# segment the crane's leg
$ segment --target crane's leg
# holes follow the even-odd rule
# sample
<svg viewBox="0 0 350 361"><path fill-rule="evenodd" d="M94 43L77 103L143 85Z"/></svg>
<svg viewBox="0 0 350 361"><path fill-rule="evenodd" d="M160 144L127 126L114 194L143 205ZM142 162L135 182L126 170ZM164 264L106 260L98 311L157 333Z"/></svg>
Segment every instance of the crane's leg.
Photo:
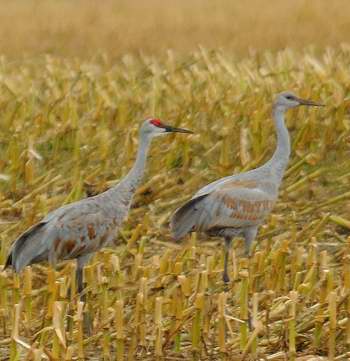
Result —
<svg viewBox="0 0 350 361"><path fill-rule="evenodd" d="M228 265L229 253L230 251L232 238L228 236L225 237L224 254L224 264L223 279L224 283L229 283L230 281L230 279L228 273Z"/></svg>
<svg viewBox="0 0 350 361"><path fill-rule="evenodd" d="M77 293L80 295L84 288L83 279L83 268L77 267L76 273L76 277Z"/></svg>
<svg viewBox="0 0 350 361"><path fill-rule="evenodd" d="M245 253L246 257L250 258L251 254L251 246L256 237L258 228L256 227L249 227L251 228L247 228L244 232L245 248ZM249 329L252 330L252 323L251 316L250 307L248 307L248 319L247 321Z"/></svg>
<svg viewBox="0 0 350 361"><path fill-rule="evenodd" d="M81 294L84 289L83 274L83 270L86 263L90 260L91 256L91 254L88 254L77 258L77 267L76 274L77 288L78 294L81 295L81 301L85 302L85 297L84 293L82 296Z"/></svg>
<svg viewBox="0 0 350 361"><path fill-rule="evenodd" d="M88 254L77 258L77 269L76 274L77 288L80 299L80 301L84 302L86 305L86 293L83 292L84 288L83 275L83 270L86 263L90 260L92 254ZM92 333L92 320L90 316L90 315L85 306L83 314L83 328L87 335L91 335Z"/></svg>
<svg viewBox="0 0 350 361"><path fill-rule="evenodd" d="M245 253L246 257L250 257L251 253L251 246L256 237L258 229L257 227L249 227L251 228L247 228L244 232L245 248Z"/></svg>

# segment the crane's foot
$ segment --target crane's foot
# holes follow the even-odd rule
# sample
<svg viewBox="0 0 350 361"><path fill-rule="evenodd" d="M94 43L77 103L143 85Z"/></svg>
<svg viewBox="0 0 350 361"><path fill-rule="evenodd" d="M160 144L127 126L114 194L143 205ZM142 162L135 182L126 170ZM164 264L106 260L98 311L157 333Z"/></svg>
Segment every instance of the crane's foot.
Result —
<svg viewBox="0 0 350 361"><path fill-rule="evenodd" d="M250 332L254 330L253 329L252 319L250 311L248 311L248 317L247 322L249 329Z"/></svg>
<svg viewBox="0 0 350 361"><path fill-rule="evenodd" d="M227 284L231 281L230 280L229 276L227 272L224 272L223 275L223 281L226 285Z"/></svg>

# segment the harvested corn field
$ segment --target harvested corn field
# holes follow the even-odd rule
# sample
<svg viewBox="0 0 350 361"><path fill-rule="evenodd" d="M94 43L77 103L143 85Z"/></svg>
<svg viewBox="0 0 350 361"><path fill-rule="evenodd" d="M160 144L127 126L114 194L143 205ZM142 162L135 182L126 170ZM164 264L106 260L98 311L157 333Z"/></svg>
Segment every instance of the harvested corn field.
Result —
<svg viewBox="0 0 350 361"><path fill-rule="evenodd" d="M12 62L1 59L0 183L1 244L0 264L4 264L11 242L22 232L50 211L64 204L104 191L125 175L133 163L137 146L137 133L140 122L149 114L194 131L194 135L187 137L172 136L153 142L146 179L137 192L129 218L118 235L115 246L97 254L85 269L86 304L81 303L76 293L69 293L71 287L75 288L75 262L63 262L55 271L44 263L29 267L18 277L9 269L0 272L0 356L2 360L172 360L183 359L206 360L345 360L350 358L350 211L349 114L350 48L344 46L338 50L329 50L319 55L288 50L238 60L222 51L208 51L203 48L180 59L172 52L160 60L148 57L125 56L113 63L106 57L88 63L47 56L34 61ZM180 243L173 243L168 226L170 214L200 187L215 179L259 166L270 157L275 147L275 132L270 113L273 96L284 89L296 89L301 96L321 100L326 106L321 109L300 109L287 115L287 123L292 139L292 158L284 178L279 200L272 214L260 230L251 260L243 257L243 243L236 241L229 268L231 283L225 286L221 279L223 267L222 240L194 234ZM84 319L90 322L90 333L85 332Z"/></svg>

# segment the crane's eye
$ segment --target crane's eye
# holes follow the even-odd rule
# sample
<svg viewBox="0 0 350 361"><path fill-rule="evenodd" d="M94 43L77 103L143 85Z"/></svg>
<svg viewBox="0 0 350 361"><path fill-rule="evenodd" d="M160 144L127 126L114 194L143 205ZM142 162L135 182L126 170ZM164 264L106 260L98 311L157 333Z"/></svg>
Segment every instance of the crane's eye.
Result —
<svg viewBox="0 0 350 361"><path fill-rule="evenodd" d="M293 96L288 95L287 97L286 95L286 99L291 100L293 100Z"/></svg>

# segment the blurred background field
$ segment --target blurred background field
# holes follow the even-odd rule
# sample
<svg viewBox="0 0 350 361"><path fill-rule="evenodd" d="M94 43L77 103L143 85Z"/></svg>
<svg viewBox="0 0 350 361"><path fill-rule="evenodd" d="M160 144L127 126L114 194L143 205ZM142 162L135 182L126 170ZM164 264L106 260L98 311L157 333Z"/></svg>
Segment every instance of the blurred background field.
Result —
<svg viewBox="0 0 350 361"><path fill-rule="evenodd" d="M244 1L240 0L233 1L227 0L214 1L208 0L179 0L172 2L157 0L140 1L134 0L103 1L93 0L86 1L82 0L15 0L1 2L0 15L0 43L1 53L15 58L19 55L36 56L40 53L45 52L64 56L91 57L101 52L106 52L113 58L129 53L140 53L157 56L163 56L168 48L183 54L192 50L200 44L207 48L222 48L240 55L247 55L249 49L254 51L283 49L289 47L300 49L311 44L320 49L326 46L334 46L347 41L350 30L350 22L349 18L350 4L345 0L305 0L285 1L271 0L267 3L261 0Z"/></svg>
<svg viewBox="0 0 350 361"><path fill-rule="evenodd" d="M183 359L206 360L346 360L350 358L350 253L349 249L350 217L350 122L349 118L350 48L345 42L348 24L345 1L323 2L245 2L178 1L172 6L154 0L149 2L13 1L0 8L0 38L2 54L0 61L0 264L4 263L10 243L23 231L57 206L104 191L125 174L132 164L136 150L138 125L146 116L154 115L172 124L192 129L196 134L190 137L174 136L156 140L152 146L147 176L136 197L131 213L116 242L116 248L103 251L86 267L87 301L83 312L93 321L92 335L83 335L82 309L75 295L68 295L74 270L71 262L63 263L55 273L44 264L29 268L18 278L9 271L0 272L0 360L125 360L172 360ZM251 261L241 258L241 243L237 240L230 269L233 282L226 288L221 281L223 258L220 242L196 234L182 244L172 244L168 229L168 220L171 212L201 186L217 178L254 167L265 162L274 150L275 134L270 114L273 95L285 89L294 90L298 95L326 103L323 109L299 109L288 114L287 121L292 137L293 153L275 210L262 228ZM251 331L248 326L248 309L253 322Z"/></svg>

